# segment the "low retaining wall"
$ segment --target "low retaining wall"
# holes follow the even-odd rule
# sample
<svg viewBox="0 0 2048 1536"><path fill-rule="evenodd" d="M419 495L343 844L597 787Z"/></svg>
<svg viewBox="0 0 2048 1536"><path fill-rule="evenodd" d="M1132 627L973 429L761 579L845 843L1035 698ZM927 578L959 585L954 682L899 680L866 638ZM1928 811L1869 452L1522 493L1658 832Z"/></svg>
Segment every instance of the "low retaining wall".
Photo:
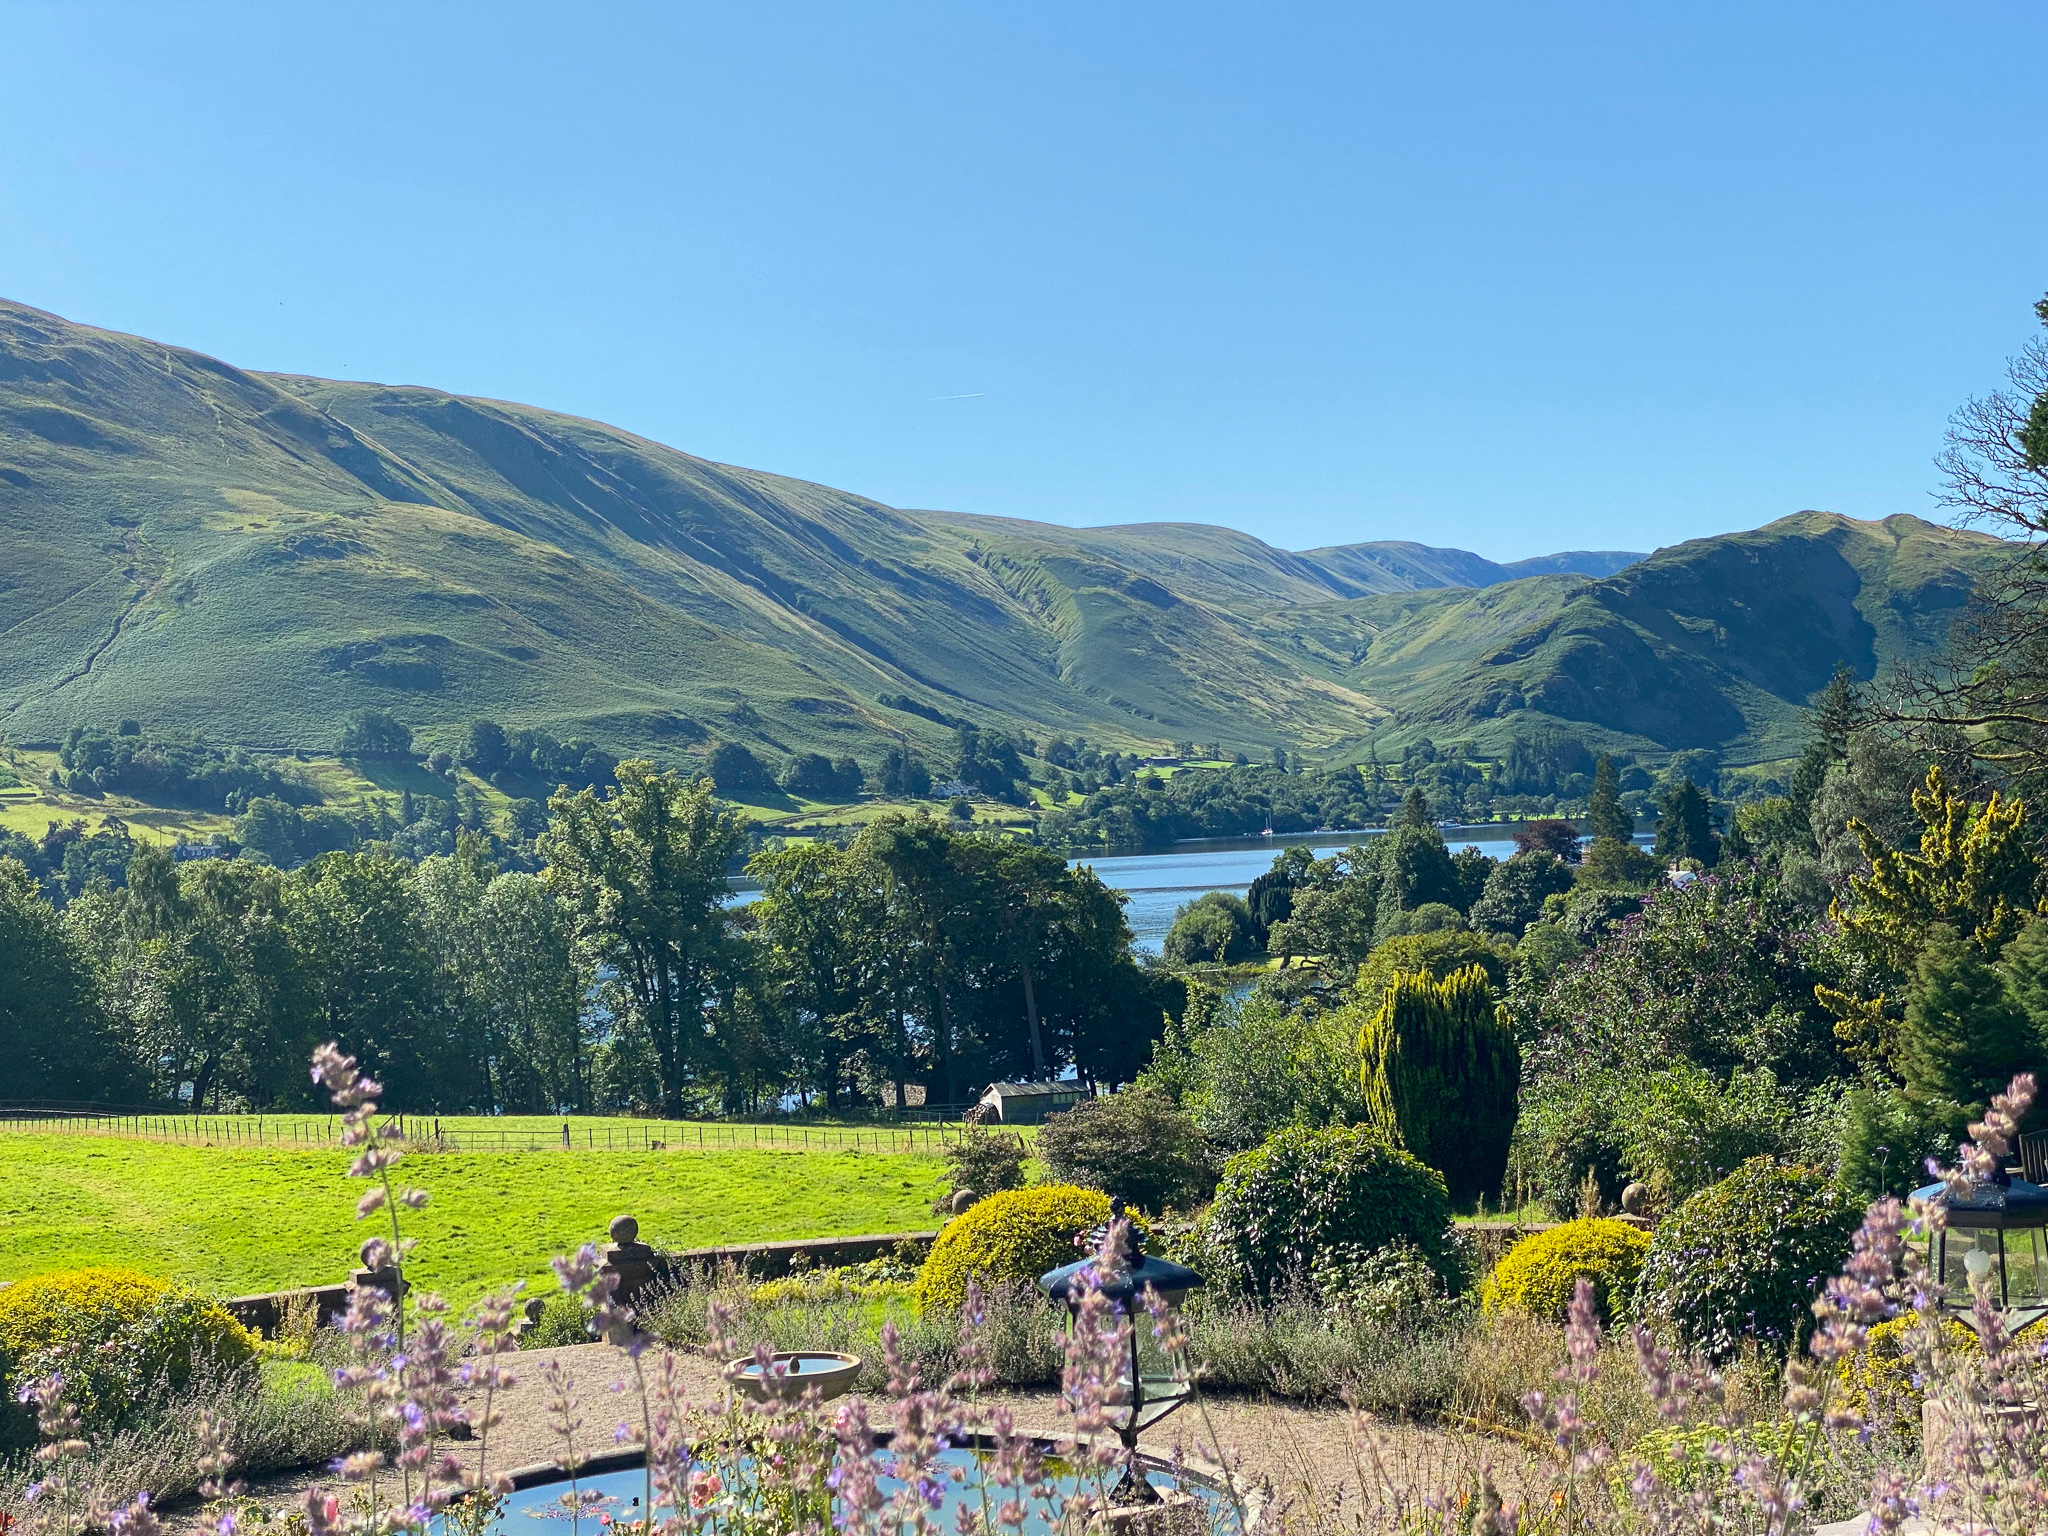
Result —
<svg viewBox="0 0 2048 1536"><path fill-rule="evenodd" d="M904 1244L927 1248L938 1233L925 1231L807 1239L656 1253L651 1266L659 1278L666 1279L697 1270L711 1270L729 1265L764 1280L781 1278L798 1269L832 1267L862 1263L894 1253ZM220 1304L241 1323L265 1338L275 1337L289 1308L300 1298L312 1298L320 1325L324 1326L347 1311L350 1285L343 1283L227 1298Z"/></svg>
<svg viewBox="0 0 2048 1536"><path fill-rule="evenodd" d="M745 1245L661 1252L656 1255L655 1268L671 1273L717 1268L729 1264L748 1274L768 1279L780 1278L799 1268L825 1268L862 1263L889 1255L905 1244L926 1249L937 1236L936 1230L783 1241Z"/></svg>
<svg viewBox="0 0 2048 1536"><path fill-rule="evenodd" d="M310 1298L316 1307L317 1324L324 1326L347 1311L350 1286L343 1283L324 1286L255 1294L224 1299L220 1304L244 1326L266 1338L275 1338L291 1305L301 1298Z"/></svg>

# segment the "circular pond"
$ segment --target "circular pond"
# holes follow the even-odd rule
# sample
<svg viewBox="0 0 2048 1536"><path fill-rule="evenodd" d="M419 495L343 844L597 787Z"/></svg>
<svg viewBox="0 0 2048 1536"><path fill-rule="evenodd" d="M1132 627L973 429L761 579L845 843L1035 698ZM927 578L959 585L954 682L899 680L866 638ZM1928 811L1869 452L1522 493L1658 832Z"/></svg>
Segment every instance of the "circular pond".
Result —
<svg viewBox="0 0 2048 1536"><path fill-rule="evenodd" d="M572 1503L570 1479L558 1473L530 1481L534 1474L523 1475L495 1522L488 1529L488 1536L605 1536L614 1522L638 1522L646 1475L638 1466L622 1466L623 1457L605 1457L575 1479L576 1498ZM967 1445L943 1451L938 1459L941 1500L932 1517L938 1529L955 1529L955 1510L964 1509L978 1514L981 1508L979 1463L987 1454ZM1176 1474L1156 1459L1141 1457L1150 1483L1163 1494L1178 1489L1200 1499L1208 1514L1207 1528L1220 1534L1236 1531L1236 1520L1228 1503L1214 1486L1190 1473ZM1048 1480L1063 1498L1095 1488L1057 1460L1047 1460ZM1033 1510L1021 1530L1028 1536L1048 1536L1055 1528L1040 1511ZM893 1498L903 1483L885 1475L880 1481L885 1496ZM1007 1493L989 1484L990 1506L1002 1502Z"/></svg>

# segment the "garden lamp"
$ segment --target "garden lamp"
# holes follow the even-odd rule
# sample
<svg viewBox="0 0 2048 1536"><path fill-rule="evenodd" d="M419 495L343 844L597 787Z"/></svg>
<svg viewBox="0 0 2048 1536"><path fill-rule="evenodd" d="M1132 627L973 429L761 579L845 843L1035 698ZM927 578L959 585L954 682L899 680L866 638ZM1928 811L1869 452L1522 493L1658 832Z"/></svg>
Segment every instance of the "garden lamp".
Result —
<svg viewBox="0 0 2048 1536"><path fill-rule="evenodd" d="M1942 1309L1971 1324L1976 1282L1988 1283L2006 1316L2005 1326L2015 1332L2048 1315L2048 1189L2002 1172L1973 1186L1960 1197L1938 1182L1914 1191L1914 1199L1946 1210L1946 1225L1930 1239L1929 1268L1946 1289Z"/></svg>
<svg viewBox="0 0 2048 1536"><path fill-rule="evenodd" d="M1113 1504L1157 1503L1159 1496L1141 1472L1135 1456L1139 1434L1177 1409L1193 1391L1184 1363L1159 1345L1152 1309L1156 1306L1168 1317L1177 1312L1187 1292L1205 1283L1200 1275L1183 1265L1143 1254L1139 1229L1126 1218L1119 1252L1107 1264L1098 1256L1109 1229L1098 1229L1089 1239L1098 1254L1047 1273L1038 1282L1044 1293L1067 1308L1070 1332L1089 1291L1098 1292L1128 1326L1127 1358L1119 1382L1123 1401L1110 1409L1109 1418L1130 1457L1125 1474L1111 1494Z"/></svg>

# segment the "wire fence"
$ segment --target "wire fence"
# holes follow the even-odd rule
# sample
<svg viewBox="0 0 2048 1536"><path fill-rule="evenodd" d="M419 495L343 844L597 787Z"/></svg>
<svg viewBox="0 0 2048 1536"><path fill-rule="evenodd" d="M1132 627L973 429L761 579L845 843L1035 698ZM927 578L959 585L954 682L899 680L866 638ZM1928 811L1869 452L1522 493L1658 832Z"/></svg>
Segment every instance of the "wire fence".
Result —
<svg viewBox="0 0 2048 1536"><path fill-rule="evenodd" d="M772 1124L682 1121L609 1127L560 1125L559 1130L444 1128L435 1116L393 1116L379 1123L395 1126L406 1142L420 1149L468 1152L750 1150L797 1151L848 1151L942 1155L962 1135L961 1125L827 1127ZM58 1134L125 1138L189 1146L311 1148L339 1147L342 1126L338 1117L184 1116L130 1112L0 1111L0 1134Z"/></svg>

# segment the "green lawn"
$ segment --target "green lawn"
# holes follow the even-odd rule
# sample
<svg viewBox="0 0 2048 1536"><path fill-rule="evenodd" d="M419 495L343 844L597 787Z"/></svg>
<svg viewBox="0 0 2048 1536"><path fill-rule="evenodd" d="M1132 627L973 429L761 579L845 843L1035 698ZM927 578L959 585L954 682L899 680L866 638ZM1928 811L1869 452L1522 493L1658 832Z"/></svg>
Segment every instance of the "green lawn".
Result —
<svg viewBox="0 0 2048 1536"><path fill-rule="evenodd" d="M612 1216L631 1211L648 1241L672 1248L931 1228L929 1205L943 1186L943 1165L932 1157L845 1151L514 1152L417 1155L399 1164L401 1178L430 1192L428 1208L406 1216L406 1230L421 1239L414 1280L463 1301L513 1279L551 1288L548 1258L602 1238ZM91 1262L125 1264L227 1295L342 1280L369 1228L352 1217L364 1185L345 1178L346 1153L283 1148L189 1147L104 1137L12 1134L0 1138L0 1281Z"/></svg>

